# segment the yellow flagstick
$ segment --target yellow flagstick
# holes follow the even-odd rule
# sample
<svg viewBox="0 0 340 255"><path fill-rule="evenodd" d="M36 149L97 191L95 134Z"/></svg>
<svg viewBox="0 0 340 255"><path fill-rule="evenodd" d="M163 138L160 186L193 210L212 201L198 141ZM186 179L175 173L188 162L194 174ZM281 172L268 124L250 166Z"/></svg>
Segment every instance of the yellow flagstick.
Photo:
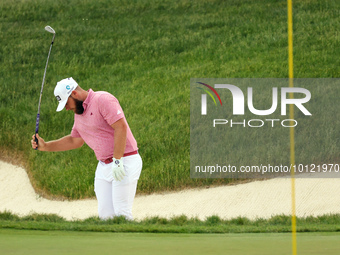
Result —
<svg viewBox="0 0 340 255"><path fill-rule="evenodd" d="M294 77L293 72L293 27L292 6L292 0L288 0L288 51L289 73L289 87L294 87L293 80ZM297 254L296 225L296 217L295 184L295 171L294 173L295 168L292 167L291 178L291 185L292 207L292 254L295 255ZM294 129L294 124L291 120L290 135L290 159L292 166L295 166L295 152ZM290 103L290 119L293 120L294 118L294 106ZM293 93L290 93L290 98L293 99Z"/></svg>

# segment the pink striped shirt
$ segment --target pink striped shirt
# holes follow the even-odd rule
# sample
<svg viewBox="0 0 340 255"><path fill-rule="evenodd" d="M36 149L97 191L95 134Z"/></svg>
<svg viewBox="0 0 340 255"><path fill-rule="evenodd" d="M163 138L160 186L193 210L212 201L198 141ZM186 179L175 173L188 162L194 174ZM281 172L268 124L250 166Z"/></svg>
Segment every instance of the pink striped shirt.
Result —
<svg viewBox="0 0 340 255"><path fill-rule="evenodd" d="M125 153L136 151L138 149L136 141L128 125L121 107L118 100L114 96L107 92L100 92L102 91L95 92L91 89L89 89L87 98L83 103L84 111L82 115L76 114L74 116L74 124L71 133L71 137L81 137L90 148L94 150L97 160L104 160L113 157L114 143L114 129L110 126L117 121L123 118L127 125L127 135Z"/></svg>

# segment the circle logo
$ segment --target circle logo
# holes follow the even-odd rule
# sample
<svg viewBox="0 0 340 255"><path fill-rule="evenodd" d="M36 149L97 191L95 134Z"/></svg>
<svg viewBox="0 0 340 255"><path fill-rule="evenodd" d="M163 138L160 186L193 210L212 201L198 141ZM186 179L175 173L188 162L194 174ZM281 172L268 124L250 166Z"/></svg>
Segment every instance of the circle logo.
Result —
<svg viewBox="0 0 340 255"><path fill-rule="evenodd" d="M69 90L70 88L69 84L68 86L67 84L66 89Z"/></svg>

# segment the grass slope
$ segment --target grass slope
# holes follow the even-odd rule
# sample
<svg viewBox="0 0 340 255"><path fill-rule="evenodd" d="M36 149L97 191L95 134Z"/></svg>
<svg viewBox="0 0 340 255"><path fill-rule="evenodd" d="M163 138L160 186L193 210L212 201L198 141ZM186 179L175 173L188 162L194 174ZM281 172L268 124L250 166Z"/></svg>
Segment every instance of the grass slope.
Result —
<svg viewBox="0 0 340 255"><path fill-rule="evenodd" d="M285 1L215 0L192 1L186 0L177 1L143 0L129 1L107 0L32 0L22 1L2 0L1 5L0 27L1 31L0 64L0 145L3 157L17 155L29 171L34 187L41 193L75 199L94 196L93 181L96 162L93 152L87 146L71 152L43 153L30 149L30 140L34 130L40 88L51 36L42 29L48 24L56 30L56 37L48 68L41 109L40 135L47 140L56 139L69 133L73 123L72 112L55 113L57 103L53 95L53 90L57 81L72 76L83 88L109 91L119 99L131 128L138 142L141 154L144 160L144 168L138 187L139 192L151 192L222 183L226 183L230 180L190 179L189 140L189 89L190 77L265 77L284 78L288 76L287 31L287 7ZM339 67L339 1L294 0L294 52L295 78L339 77Z"/></svg>

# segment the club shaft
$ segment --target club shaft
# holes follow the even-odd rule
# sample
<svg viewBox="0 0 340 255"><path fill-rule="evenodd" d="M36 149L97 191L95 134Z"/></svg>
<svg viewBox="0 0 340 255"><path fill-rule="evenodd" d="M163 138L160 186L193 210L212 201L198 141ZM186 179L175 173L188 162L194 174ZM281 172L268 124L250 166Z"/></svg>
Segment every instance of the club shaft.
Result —
<svg viewBox="0 0 340 255"><path fill-rule="evenodd" d="M38 111L36 121L36 128L35 133L37 134L39 130L40 113L40 109L42 96L43 89L46 75L47 68L50 55L54 40L55 36L55 34L53 34L53 36L52 41L50 46L48 55L45 67L43 78L40 94L38 107Z"/></svg>

